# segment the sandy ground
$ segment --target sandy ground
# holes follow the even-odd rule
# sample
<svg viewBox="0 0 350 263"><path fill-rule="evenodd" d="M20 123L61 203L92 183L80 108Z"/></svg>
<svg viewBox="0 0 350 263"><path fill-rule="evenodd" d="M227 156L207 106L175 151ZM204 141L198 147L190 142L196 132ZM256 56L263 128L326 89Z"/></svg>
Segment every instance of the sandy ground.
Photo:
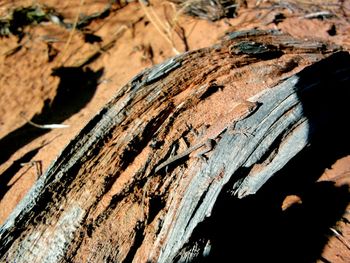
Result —
<svg viewBox="0 0 350 263"><path fill-rule="evenodd" d="M179 53L213 45L227 32L256 28L263 29L279 29L296 37L306 39L315 38L341 45L347 51L350 47L350 1L327 1L326 5L321 1L285 1L284 5L276 1L240 1L237 17L213 22L198 19L184 15L176 10L175 6L167 1L152 1L152 8L144 8L136 2L125 5L114 4L107 16L95 19L83 29L70 29L50 21L24 27L22 38L12 35L0 38L0 184L0 223L4 222L9 214L30 188L65 146L116 92L124 84L143 69L163 61ZM320 262L350 262L350 210L345 209L344 214L337 224L330 229L329 240L320 258ZM105 0L67 1L47 0L35 2L52 8L64 18L63 22L74 24L78 14L90 15L105 10L109 1ZM319 181L333 181L337 186L350 185L350 156L343 156L320 175ZM5 19L14 8L32 5L33 1L1 1L0 6L0 16ZM281 204L281 210L287 211L296 205L302 205L303 201L302 196L290 195ZM29 119L38 124L61 123L70 127L60 129L38 129L27 123ZM320 11L326 12L326 16L311 18L305 17ZM165 28L161 34L157 28L157 17Z"/></svg>

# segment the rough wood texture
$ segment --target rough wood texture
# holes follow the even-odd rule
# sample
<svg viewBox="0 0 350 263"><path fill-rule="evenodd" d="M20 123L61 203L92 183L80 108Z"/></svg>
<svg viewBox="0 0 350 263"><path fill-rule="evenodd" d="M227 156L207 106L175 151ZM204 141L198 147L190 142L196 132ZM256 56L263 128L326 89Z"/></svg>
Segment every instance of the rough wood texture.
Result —
<svg viewBox="0 0 350 263"><path fill-rule="evenodd" d="M259 190L265 182L308 145L317 134L345 114L349 93L350 60L349 53L338 51L336 47L316 42L300 41L274 31L248 31L229 35L219 44L213 47L182 54L141 73L119 90L113 99L101 110L66 148L18 206L0 230L0 251L1 261L14 262L186 262L206 256L210 253L211 241L195 232L200 223L210 217L220 194L242 198ZM222 134L213 150L207 154L207 161L192 157L184 158L155 174L154 168L173 154L177 154L193 144L205 125L213 125L237 104L246 99L259 102L260 106L255 113L236 124L235 131L246 131L246 135L227 131ZM180 141L186 141L188 145L184 147Z"/></svg>

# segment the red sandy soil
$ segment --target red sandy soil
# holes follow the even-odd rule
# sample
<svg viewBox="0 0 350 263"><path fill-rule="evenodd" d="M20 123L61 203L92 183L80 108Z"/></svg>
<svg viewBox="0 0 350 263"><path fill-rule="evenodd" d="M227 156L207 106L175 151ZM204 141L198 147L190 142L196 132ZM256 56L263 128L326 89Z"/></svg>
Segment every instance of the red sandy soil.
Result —
<svg viewBox="0 0 350 263"><path fill-rule="evenodd" d="M116 92L124 84L144 68L150 67L186 50L186 45L174 28L168 26L171 35L168 39L161 35L138 2L134 2L120 7L115 3L109 16L95 20L84 29L101 38L100 42L90 43L85 42L83 34L80 30L69 30L50 21L25 27L22 40L15 36L0 37L0 140L16 131L35 115L43 112L44 102L48 100L52 101L57 96L59 87L65 83L57 76L52 76L52 69L59 67L79 67L84 61L91 72L103 72L97 79L96 85L90 90L81 89L81 97L74 95L76 100L85 100L76 104L67 102L69 110L57 108L53 113L53 120L61 120L63 124L69 125L69 128L49 130L20 144L25 132L10 138L5 146L12 149L11 155L6 157L0 164L0 223L4 222L9 214L36 181L41 172L45 171L64 147ZM338 44L346 50L350 49L350 1L283 1L285 5L278 5L278 1L242 1L236 17L215 22L209 22L184 15L176 11L175 6L167 1L153 1L149 12L156 12L165 26L168 21L176 21L179 28L184 32L189 51L213 45L227 32L256 28L261 29L279 29L299 38L310 39L314 38ZM320 262L350 262L350 207L344 213L343 218L330 231L329 241L320 257ZM87 15L105 10L109 0L87 1L74 0L70 1L42 0L36 2L52 7L63 16L66 22L74 23L78 13ZM321 175L319 181L334 181L336 185L350 185L350 156L343 156ZM7 1L0 2L0 17L6 17L16 7L33 5L32 1ZM303 203L302 197L295 195L287 196L280 208L285 211ZM335 16L326 19L306 18L304 16L319 11L331 11ZM275 17L282 13L286 18L276 24ZM90 62L86 62L94 54L99 54L98 58ZM79 85L79 76L72 75L73 80ZM53 60L49 61L49 54L55 54ZM42 166L35 166L32 161L36 161Z"/></svg>

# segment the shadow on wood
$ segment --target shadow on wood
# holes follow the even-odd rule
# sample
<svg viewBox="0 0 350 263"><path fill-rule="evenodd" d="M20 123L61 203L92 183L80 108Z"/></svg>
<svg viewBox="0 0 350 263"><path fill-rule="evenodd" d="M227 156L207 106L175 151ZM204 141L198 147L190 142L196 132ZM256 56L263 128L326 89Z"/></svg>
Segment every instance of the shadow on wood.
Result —
<svg viewBox="0 0 350 263"><path fill-rule="evenodd" d="M301 41L275 31L249 31L231 34L213 47L185 53L141 73L119 90L115 96L70 143L17 207L0 230L0 254L3 261L49 261L98 262L102 261L125 262L191 262L215 259L222 253L221 247L227 252L242 248L235 243L223 245L221 240L226 230L234 242L239 238L249 242L241 226L248 226L244 220L257 216L253 210L267 211L260 223L288 224L288 219L278 220L282 216L274 206L278 203L271 197L283 191L284 184L266 184L271 177L288 178L295 183L300 179L285 175L287 167L294 165L298 157L308 158L306 148L322 143L327 128L339 125L345 130L344 120L347 110L344 102L349 100L350 59L348 53L339 51L337 47L313 41ZM226 116L246 101L258 102L259 106L252 114L234 124L234 133L229 126L216 135L214 148L206 154L206 161L189 154L155 173L156 167L174 155L181 155L188 146L194 146L205 130L222 123ZM343 208L343 202L335 210L327 210L335 214L313 231L315 238L337 218ZM317 196L320 188L325 189L330 197L343 196L344 191L327 185L316 185L309 192ZM313 200L304 188L306 200ZM317 253L323 244L319 244L313 253ZM237 237L233 232L240 227ZM304 175L313 182L309 174Z"/></svg>

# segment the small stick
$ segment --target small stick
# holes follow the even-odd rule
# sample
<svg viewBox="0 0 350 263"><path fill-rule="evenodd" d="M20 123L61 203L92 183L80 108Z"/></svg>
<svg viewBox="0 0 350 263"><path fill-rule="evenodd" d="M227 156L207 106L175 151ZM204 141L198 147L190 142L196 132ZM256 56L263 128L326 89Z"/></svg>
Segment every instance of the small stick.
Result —
<svg viewBox="0 0 350 263"><path fill-rule="evenodd" d="M24 119L31 125L38 128L43 129L51 129L68 128L69 126L70 125L62 124L42 124L44 125L37 124L26 118L22 112L20 115L23 119Z"/></svg>
<svg viewBox="0 0 350 263"><path fill-rule="evenodd" d="M171 164L189 155L194 151L204 146L207 146L205 150L199 154L203 154L213 149L215 143L215 139L223 133L227 129L235 126L235 123L246 118L252 114L260 105L256 102L245 101L235 107L233 111L229 112L227 115L222 117L217 123L210 127L209 127L204 136L199 139L198 142L193 145L183 152L175 156L171 157L167 160L158 165L155 169L155 173L166 167Z"/></svg>
<svg viewBox="0 0 350 263"><path fill-rule="evenodd" d="M36 171L36 175L38 179L42 174L42 162L40 161L29 161L31 162L23 163L20 164L22 167L27 165L31 166L35 166Z"/></svg>
<svg viewBox="0 0 350 263"><path fill-rule="evenodd" d="M334 15L331 12L327 11L319 11L321 12L316 12L307 14L303 16L303 18L310 19L316 18L319 17L330 17Z"/></svg>

